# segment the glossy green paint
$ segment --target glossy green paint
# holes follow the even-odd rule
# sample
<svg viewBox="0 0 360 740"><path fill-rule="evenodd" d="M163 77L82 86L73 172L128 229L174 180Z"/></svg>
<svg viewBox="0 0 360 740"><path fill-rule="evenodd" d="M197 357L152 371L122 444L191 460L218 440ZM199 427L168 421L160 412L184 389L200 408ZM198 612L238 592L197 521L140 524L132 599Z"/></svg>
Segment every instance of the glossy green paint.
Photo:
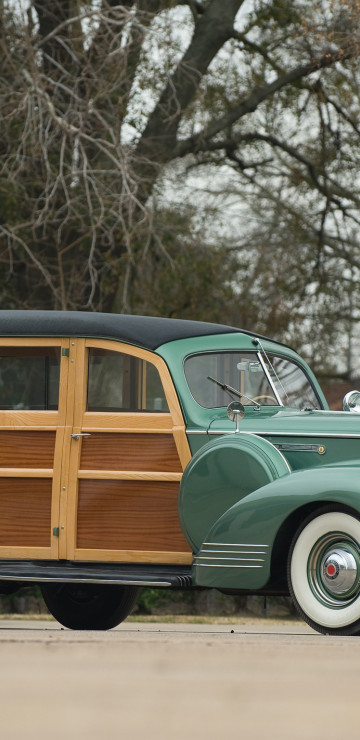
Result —
<svg viewBox="0 0 360 740"><path fill-rule="evenodd" d="M345 412L338 412L326 410L303 411L284 407L264 407L260 412L245 406L245 416L240 425L240 430L273 437L293 435L297 437L306 437L323 435L328 438L341 436L343 434L349 437L360 436L360 414ZM209 426L209 432L214 433L233 429L232 423L227 420L225 409L222 419L214 417Z"/></svg>
<svg viewBox="0 0 360 740"><path fill-rule="evenodd" d="M254 412L246 407L245 416L240 425L240 432L253 433L263 437L274 445L315 445L324 448L324 453L314 452L307 452L303 450L281 450L292 468L296 470L333 465L356 465L360 464L360 414L345 412L321 411L308 412L285 408L277 409L271 413L263 411ZM227 434L233 430L234 424L224 418L221 422L217 419L213 421L208 432L208 437Z"/></svg>
<svg viewBox="0 0 360 740"><path fill-rule="evenodd" d="M255 490L282 476L289 474L290 470L283 457L274 447L265 440L251 435L234 433L225 437L214 439L202 448L192 459L184 472L179 495L179 515L183 531L194 552L198 550L212 526L226 510Z"/></svg>
<svg viewBox="0 0 360 740"><path fill-rule="evenodd" d="M270 575L272 547L281 526L293 512L310 503L320 507L328 503L334 503L351 508L360 514L360 469L352 467L330 467L296 472L275 481L252 493L237 503L221 516L211 529L198 553L193 570L195 584L201 586L237 589L261 589L267 584ZM219 544L223 550L240 543L264 549L265 555L261 556L262 562L256 568L250 567L245 563L243 567L236 567L235 561L227 563L226 569L218 556ZM207 550L206 543L210 543L215 552L210 565L199 565L203 553Z"/></svg>
<svg viewBox="0 0 360 740"><path fill-rule="evenodd" d="M195 553L193 571L195 585L225 589L261 589L266 587L271 573L272 549L280 528L293 513L310 504L317 509L329 502L345 505L360 513L360 415L347 412L331 412L315 378L308 367L294 351L269 340L261 340L264 349L295 361L302 367L316 389L323 410L307 411L275 406L257 409L252 405L245 405L245 415L240 424L240 431L235 434L235 424L227 418L226 408L205 409L196 403L189 390L183 368L186 357L200 352L245 350L256 352L252 337L240 333L191 339L168 343L157 350L166 362L173 378L183 412L189 442L193 457L183 477L179 499L179 515L184 532Z"/></svg>

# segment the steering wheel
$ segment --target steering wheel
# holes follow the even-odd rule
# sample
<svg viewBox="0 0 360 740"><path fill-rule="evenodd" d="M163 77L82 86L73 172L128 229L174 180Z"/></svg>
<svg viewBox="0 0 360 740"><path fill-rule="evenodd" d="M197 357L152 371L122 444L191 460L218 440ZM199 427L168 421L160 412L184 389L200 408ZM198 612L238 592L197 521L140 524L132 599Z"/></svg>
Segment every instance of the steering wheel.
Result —
<svg viewBox="0 0 360 740"><path fill-rule="evenodd" d="M274 396L268 395L261 395L254 397L252 400L256 402L258 402L262 400L268 400L273 401L275 405L278 405L278 401L276 400Z"/></svg>

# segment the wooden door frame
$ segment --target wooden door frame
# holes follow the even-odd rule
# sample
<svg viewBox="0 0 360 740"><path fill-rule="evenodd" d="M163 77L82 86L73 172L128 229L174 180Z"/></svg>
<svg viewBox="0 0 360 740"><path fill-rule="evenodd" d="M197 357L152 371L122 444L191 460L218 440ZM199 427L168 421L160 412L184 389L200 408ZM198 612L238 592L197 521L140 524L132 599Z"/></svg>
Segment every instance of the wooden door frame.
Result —
<svg viewBox="0 0 360 740"><path fill-rule="evenodd" d="M173 436L183 471L191 457L190 450L185 431L185 425L180 406L169 371L164 360L156 354L128 344L112 340L92 339L77 339L70 342L69 388L75 389L72 396L69 392L66 429L73 420L72 434L97 432L108 433L136 433L169 434ZM86 412L87 384L87 353L90 348L102 349L130 355L146 361L155 366L160 376L168 406L170 412ZM64 456L69 455L69 474L65 484L66 492L60 514L60 536L59 557L75 560L143 562L157 562L192 563L192 555L188 552L181 553L156 551L120 550L90 550L77 548L77 523L78 479L88 479L166 481L181 482L182 472L155 473L150 471L109 471L89 470L79 473L82 439L74 440L70 436L64 443ZM121 413L121 425L119 428L119 417Z"/></svg>
<svg viewBox="0 0 360 740"><path fill-rule="evenodd" d="M52 478L51 503L51 522L49 536L50 545L46 547L22 546L0 546L0 558L13 559L57 559L59 551L59 512L63 473L63 447L66 434L65 422L66 418L68 383L68 358L66 353L69 347L69 338L17 337L0 338L0 347L16 347L20 348L43 347L60 347L60 369L58 411L16 410L0 410L0 431L55 431L55 440L53 468L28 468L22 467L0 468L0 478L15 478L20 479ZM19 450L19 463L21 454Z"/></svg>

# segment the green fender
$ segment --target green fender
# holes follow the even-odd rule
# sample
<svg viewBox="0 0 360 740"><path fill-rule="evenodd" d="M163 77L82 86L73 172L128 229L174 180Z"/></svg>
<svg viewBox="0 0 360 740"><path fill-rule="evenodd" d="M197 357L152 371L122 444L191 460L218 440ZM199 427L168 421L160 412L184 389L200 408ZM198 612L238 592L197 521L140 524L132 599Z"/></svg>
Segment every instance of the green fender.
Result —
<svg viewBox="0 0 360 740"><path fill-rule="evenodd" d="M179 515L183 531L194 552L198 550L210 529L224 512L244 497L273 481L290 473L290 468L284 457L270 442L253 434L240 432L219 437L204 445L194 456L184 472L179 493Z"/></svg>
<svg viewBox="0 0 360 740"><path fill-rule="evenodd" d="M310 503L321 505L331 503L348 506L360 513L360 467L324 467L320 468L296 472L272 482L242 499L221 516L209 531L194 560L193 573L194 584L201 586L237 589L261 589L267 584L270 574L272 549L277 533L287 517L301 507Z"/></svg>

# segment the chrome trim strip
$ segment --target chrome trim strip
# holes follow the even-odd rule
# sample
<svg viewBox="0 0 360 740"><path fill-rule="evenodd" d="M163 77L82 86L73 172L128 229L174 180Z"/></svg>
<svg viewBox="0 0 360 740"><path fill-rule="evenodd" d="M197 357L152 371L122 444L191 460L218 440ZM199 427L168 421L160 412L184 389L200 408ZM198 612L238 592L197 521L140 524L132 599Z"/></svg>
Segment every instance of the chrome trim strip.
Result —
<svg viewBox="0 0 360 740"><path fill-rule="evenodd" d="M313 444L289 443L281 443L275 443L274 445L278 450L282 451L297 452L295 451L307 452L311 452L320 454L324 454L326 451L325 445Z"/></svg>
<svg viewBox="0 0 360 740"><path fill-rule="evenodd" d="M117 578L119 579L98 578L94 577L90 578L82 578L78 576L68 578L47 576L27 576L5 575L1 573L0 578L2 580L19 581L23 582L27 581L35 583L40 582L77 583L85 583L119 585L147 586L154 587L171 587L172 583L165 581L155 582L157 581L131 580Z"/></svg>
<svg viewBox="0 0 360 740"><path fill-rule="evenodd" d="M239 555L250 554L254 555L257 554L265 554L267 553L263 550L258 551L246 550L214 550L207 549L199 551L202 552L209 553L222 554L220 553L229 554L235 554Z"/></svg>
<svg viewBox="0 0 360 740"><path fill-rule="evenodd" d="M218 561L222 560L227 561L231 560L234 561L258 562L264 562L264 558L252 558L230 557L227 558L223 557L208 557L200 555L199 556L195 556L194 561L197 560L207 560L214 561L214 560Z"/></svg>
<svg viewBox="0 0 360 740"><path fill-rule="evenodd" d="M212 563L196 563L193 568L262 568L265 566L261 565L215 565Z"/></svg>
<svg viewBox="0 0 360 740"><path fill-rule="evenodd" d="M263 436L257 432L259 431L245 430L239 434L243 434L246 433L263 438L270 436L275 437L289 436L294 438L299 437L330 438L349 438L358 439L360 438L360 434L342 433L314 432L312 433L300 432L266 431ZM209 430L208 435L225 435L232 434L232 431L224 430Z"/></svg>
<svg viewBox="0 0 360 740"><path fill-rule="evenodd" d="M218 547L219 546L224 547L222 546L229 547L259 547L268 548L271 546L264 544L260 544L238 543L222 543L204 542L201 549L205 547L212 546Z"/></svg>
<svg viewBox="0 0 360 740"><path fill-rule="evenodd" d="M202 430L198 430L186 429L186 434L201 435L207 436L207 431Z"/></svg>

